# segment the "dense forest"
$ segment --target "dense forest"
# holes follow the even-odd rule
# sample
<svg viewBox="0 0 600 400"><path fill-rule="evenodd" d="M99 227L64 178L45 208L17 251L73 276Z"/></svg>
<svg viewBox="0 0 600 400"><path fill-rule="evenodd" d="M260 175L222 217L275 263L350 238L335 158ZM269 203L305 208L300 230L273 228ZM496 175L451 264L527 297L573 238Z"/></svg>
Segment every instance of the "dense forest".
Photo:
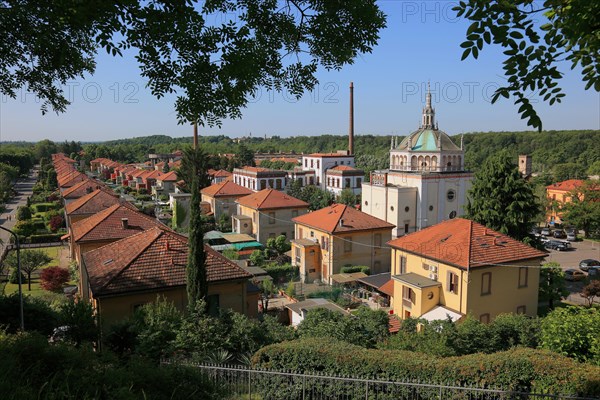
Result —
<svg viewBox="0 0 600 400"><path fill-rule="evenodd" d="M464 134L465 158L467 168L475 171L488 156L506 148L514 157L516 162L518 154L531 154L534 172L549 172L560 178L581 177L587 174L600 174L600 130L582 130L580 131L568 131L476 132ZM148 153L169 153L190 144L192 140L191 136L174 138L164 135L142 137L87 144L68 142L56 144L48 140L41 141L34 145L21 142L0 145L0 153L7 155L8 151L2 151L5 147L19 148L20 153L29 147L34 158L47 157L53 152L64 151L68 156L82 148L85 152L84 158L86 162L97 157L104 157L123 162L135 162L144 161ZM260 137L242 138L243 148L253 152L270 153L294 153L331 152L348 148L348 138L344 135L323 135L319 136L300 136L283 138L276 136L267 139ZM357 135L355 139L355 148L357 166L367 171L388 167L388 154L391 136ZM200 137L201 145L208 154L236 153L240 151L239 140L222 135ZM451 138L459 145L461 136L456 135Z"/></svg>

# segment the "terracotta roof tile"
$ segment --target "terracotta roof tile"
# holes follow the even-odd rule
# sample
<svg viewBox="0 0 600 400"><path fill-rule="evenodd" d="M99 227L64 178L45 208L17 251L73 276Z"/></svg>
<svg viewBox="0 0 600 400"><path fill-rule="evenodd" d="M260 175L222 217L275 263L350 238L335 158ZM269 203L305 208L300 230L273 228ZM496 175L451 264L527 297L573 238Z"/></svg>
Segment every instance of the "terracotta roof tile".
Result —
<svg viewBox="0 0 600 400"><path fill-rule="evenodd" d="M81 197L85 195L98 188L107 186L102 182L97 180L90 179L82 181L70 187L65 189L62 193L62 197L66 199L73 199Z"/></svg>
<svg viewBox="0 0 600 400"><path fill-rule="evenodd" d="M154 227L142 232L114 242L89 252L84 253L83 260L88 273L90 285L94 296L99 296L141 290L147 290L186 286L186 270L188 250L188 239L171 231L166 231L158 227ZM250 274L233 262L205 245L206 257L207 279L209 283L252 278Z"/></svg>
<svg viewBox="0 0 600 400"><path fill-rule="evenodd" d="M552 184L553 185L546 186L547 189L552 190L556 190L561 191L570 192L576 189L580 186L583 185L584 181L582 180L575 179L572 179L568 180Z"/></svg>
<svg viewBox="0 0 600 400"><path fill-rule="evenodd" d="M89 179L85 174L78 172L72 172L74 173L69 173L64 176L60 179L58 179L58 186L61 188L67 188L72 186L82 181Z"/></svg>
<svg viewBox="0 0 600 400"><path fill-rule="evenodd" d="M296 223L305 225L331 233L342 233L365 230L376 229L392 229L394 225L348 206L343 204L334 204L330 206L292 219Z"/></svg>
<svg viewBox="0 0 600 400"><path fill-rule="evenodd" d="M274 189L265 189L258 192L240 198L235 201L239 204L258 210L265 209L270 209L308 207L308 203Z"/></svg>
<svg viewBox="0 0 600 400"><path fill-rule="evenodd" d="M104 188L97 189L81 197L66 205L65 209L68 216L71 215L94 214L120 202L119 197L111 189L102 187Z"/></svg>
<svg viewBox="0 0 600 400"><path fill-rule="evenodd" d="M329 169L329 170L338 171L356 171L357 169L350 166L340 165L334 167Z"/></svg>
<svg viewBox="0 0 600 400"><path fill-rule="evenodd" d="M173 181L173 182L177 181L177 175L176 171L170 171L157 178L157 181L163 181L161 182L169 181Z"/></svg>
<svg viewBox="0 0 600 400"><path fill-rule="evenodd" d="M345 154L339 153L313 153L306 156L309 157L352 157L352 155Z"/></svg>
<svg viewBox="0 0 600 400"><path fill-rule="evenodd" d="M219 183L212 185L201 190L201 193L207 195L214 197L239 196L243 196L248 195L254 193L250 190L231 181L224 181Z"/></svg>
<svg viewBox="0 0 600 400"><path fill-rule="evenodd" d="M460 218L455 218L432 226L419 231L388 242L391 247L410 252L428 258L458 266L466 269L488 265L494 265L528 259L544 257L548 254L475 222Z"/></svg>
<svg viewBox="0 0 600 400"><path fill-rule="evenodd" d="M232 176L232 173L226 170L217 170L219 171L215 171L213 174L214 177L227 177Z"/></svg>
<svg viewBox="0 0 600 400"><path fill-rule="evenodd" d="M155 219L138 211L134 206L126 202L120 202L85 219L76 222L71 225L72 241L76 242L112 240L118 240L127 237L144 230L157 226L161 227L166 230L170 229ZM123 218L128 218L128 228L123 228L122 223Z"/></svg>

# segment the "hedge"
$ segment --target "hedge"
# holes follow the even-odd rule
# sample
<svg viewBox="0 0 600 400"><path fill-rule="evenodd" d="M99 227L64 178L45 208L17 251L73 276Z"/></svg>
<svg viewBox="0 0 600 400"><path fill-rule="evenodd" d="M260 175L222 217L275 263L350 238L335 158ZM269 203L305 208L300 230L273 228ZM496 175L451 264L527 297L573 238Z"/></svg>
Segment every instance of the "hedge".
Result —
<svg viewBox="0 0 600 400"><path fill-rule="evenodd" d="M60 238L66 233L62 232L64 233L45 234L41 234L31 235L30 238L30 243L41 243L58 242L62 239Z"/></svg>
<svg viewBox="0 0 600 400"><path fill-rule="evenodd" d="M341 272L344 273L351 273L362 272L366 274L366 275L370 275L370 267L368 266L359 266L347 265L349 266L344 266L341 268Z"/></svg>
<svg viewBox="0 0 600 400"><path fill-rule="evenodd" d="M298 267L293 266L290 264L276 264L272 263L263 267L268 274L273 278L274 282L291 281L296 280L299 276L299 271Z"/></svg>
<svg viewBox="0 0 600 400"><path fill-rule="evenodd" d="M31 207L34 213L36 213L47 212L47 211L60 208L60 204L58 203L35 203L37 204L32 204Z"/></svg>
<svg viewBox="0 0 600 400"><path fill-rule="evenodd" d="M443 358L407 351L368 349L328 338L307 338L300 340L280 343L262 348L252 358L253 366L259 368L288 371L299 373L320 373L328 375L343 376L399 381L418 381L428 383L461 386L473 386L526 392L533 391L537 392L544 391L590 397L600 397L600 367L582 363L546 350L539 350L527 348L517 348L507 351L490 354L475 354L459 357L449 357ZM274 398L292 397L296 394L277 392L277 382L266 382L261 387L263 399ZM440 393L433 393L431 398L437 398ZM339 392L335 396L347 394Z"/></svg>

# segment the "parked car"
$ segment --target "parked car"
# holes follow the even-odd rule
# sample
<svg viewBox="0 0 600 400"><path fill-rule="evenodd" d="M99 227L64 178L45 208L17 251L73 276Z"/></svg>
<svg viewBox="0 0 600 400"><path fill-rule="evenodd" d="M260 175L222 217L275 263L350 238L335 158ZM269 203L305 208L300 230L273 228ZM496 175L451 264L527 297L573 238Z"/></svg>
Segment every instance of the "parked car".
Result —
<svg viewBox="0 0 600 400"><path fill-rule="evenodd" d="M541 234L545 236L550 236L551 234L551 230L548 228L544 228L541 230Z"/></svg>
<svg viewBox="0 0 600 400"><path fill-rule="evenodd" d="M566 234L564 230L560 229L553 231L553 236L554 238L558 238L563 239L561 238L566 238L567 235Z"/></svg>
<svg viewBox="0 0 600 400"><path fill-rule="evenodd" d="M583 259L579 264L579 268L584 271L588 271L591 267L600 267L600 261L592 259Z"/></svg>
<svg viewBox="0 0 600 400"><path fill-rule="evenodd" d="M564 271L565 276L565 280L570 281L577 281L585 279L586 276L585 273L577 269L572 269L572 268Z"/></svg>
<svg viewBox="0 0 600 400"><path fill-rule="evenodd" d="M541 233L541 228L537 227L533 227L530 231L530 234L535 236L539 236Z"/></svg>
<svg viewBox="0 0 600 400"><path fill-rule="evenodd" d="M566 238L568 241L573 242L577 241L577 237L575 233L569 233L568 231Z"/></svg>
<svg viewBox="0 0 600 400"><path fill-rule="evenodd" d="M570 249L570 243L561 241L553 240L548 240L548 241L544 243L545 248L560 251L566 251Z"/></svg>

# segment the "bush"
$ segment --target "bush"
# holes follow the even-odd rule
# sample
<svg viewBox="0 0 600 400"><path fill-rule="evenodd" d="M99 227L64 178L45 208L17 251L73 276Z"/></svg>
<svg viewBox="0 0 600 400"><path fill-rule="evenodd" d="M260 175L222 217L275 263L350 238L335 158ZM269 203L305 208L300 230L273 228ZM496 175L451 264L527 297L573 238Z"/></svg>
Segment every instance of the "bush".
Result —
<svg viewBox="0 0 600 400"><path fill-rule="evenodd" d="M41 281L40 286L45 290L57 292L62 290L63 286L69 281L70 275L69 270L55 266L53 267L49 267L42 270L40 276Z"/></svg>
<svg viewBox="0 0 600 400"><path fill-rule="evenodd" d="M351 273L362 272L366 274L366 275L370 275L370 267L366 266L360 266L346 265L341 268L341 272L344 273Z"/></svg>
<svg viewBox="0 0 600 400"><path fill-rule="evenodd" d="M252 357L254 367L303 373L315 372L340 376L350 376L366 378L377 378L395 381L414 381L438 383L454 386L472 386L488 388L498 387L505 390L522 391L547 391L555 394L566 393L578 396L596 397L600 395L600 385L597 379L600 374L600 368L592 365L581 364L573 360L549 351L520 348L492 354L476 354L465 356L441 358L414 352L404 351L366 349L333 338L309 338L300 340L271 345L261 349ZM298 393L283 393L282 390L293 391L303 389L288 386L282 387L275 382L266 379L260 383L261 398L296 398ZM429 396L425 393L420 393L422 399L439 399L439 390ZM343 397L348 394L338 392L330 397ZM397 393L384 398L404 398ZM330 390L336 390L335 386Z"/></svg>
<svg viewBox="0 0 600 400"><path fill-rule="evenodd" d="M27 331L36 331L47 336L51 334L54 328L57 327L58 316L56 312L52 310L48 303L38 298L30 296L23 296L23 303L25 327ZM0 295L0 326L9 333L16 333L20 328L19 305L19 297L17 292L7 296ZM4 359L4 354L0 359Z"/></svg>
<svg viewBox="0 0 600 400"><path fill-rule="evenodd" d="M146 201L150 201L152 200L152 196L151 195L141 194L136 195L138 196L134 196L136 200L141 202Z"/></svg>
<svg viewBox="0 0 600 400"><path fill-rule="evenodd" d="M12 268L8 279L11 284L17 284L19 283L18 276L18 272L16 268ZM22 273L21 274L21 283L24 284L28 281L27 280L26 276Z"/></svg>
<svg viewBox="0 0 600 400"><path fill-rule="evenodd" d="M293 281L290 281L287 286L285 292L289 297L293 297L296 295L296 291L295 284Z"/></svg>
<svg viewBox="0 0 600 400"><path fill-rule="evenodd" d="M120 363L108 352L97 353L89 348L75 348L65 345L50 345L44 336L29 334L4 336L0 340L0 385L3 389L2 397L8 399L82 399L107 398L119 400L145 398L151 399L194 398L225 398L225 393L219 393L215 387L199 369L179 366L162 366L158 368L155 363L141 358L133 358L129 361Z"/></svg>
<svg viewBox="0 0 600 400"><path fill-rule="evenodd" d="M35 232L36 228L34 224L35 223L30 220L28 221L18 221L15 225L13 229L13 230L17 235L24 236L26 237L31 235Z"/></svg>
<svg viewBox="0 0 600 400"><path fill-rule="evenodd" d="M279 283L290 281L297 280L299 276L299 271L298 267L293 266L290 264L280 264L272 263L263 267L269 275L273 278L274 282Z"/></svg>
<svg viewBox="0 0 600 400"><path fill-rule="evenodd" d="M30 220L32 216L30 208L26 206L19 206L16 213L16 217L17 221L23 221Z"/></svg>
<svg viewBox="0 0 600 400"><path fill-rule="evenodd" d="M64 234L65 233L54 233L50 234L35 234L30 236L30 242L33 243L45 243L60 242L61 238Z"/></svg>

